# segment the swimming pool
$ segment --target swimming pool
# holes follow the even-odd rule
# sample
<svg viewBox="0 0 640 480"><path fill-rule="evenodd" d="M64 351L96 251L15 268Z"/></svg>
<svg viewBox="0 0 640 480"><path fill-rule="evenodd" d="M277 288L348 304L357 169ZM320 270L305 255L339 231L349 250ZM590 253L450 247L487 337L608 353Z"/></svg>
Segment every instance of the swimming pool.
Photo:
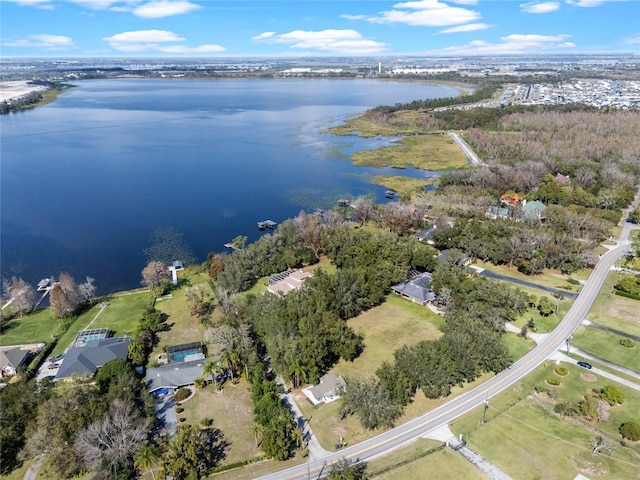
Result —
<svg viewBox="0 0 640 480"><path fill-rule="evenodd" d="M184 361L185 357L196 354L200 353L200 349L193 349L195 350L191 350L179 352L170 355L171 363L181 362Z"/></svg>

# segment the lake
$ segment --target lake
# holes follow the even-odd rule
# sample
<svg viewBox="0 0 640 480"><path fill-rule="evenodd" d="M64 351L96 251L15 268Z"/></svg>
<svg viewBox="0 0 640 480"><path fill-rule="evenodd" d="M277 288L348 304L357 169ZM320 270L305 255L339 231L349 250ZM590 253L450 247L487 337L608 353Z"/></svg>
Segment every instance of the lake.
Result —
<svg viewBox="0 0 640 480"><path fill-rule="evenodd" d="M399 174L423 177L423 171L353 167L347 158L355 150L375 148L387 144L386 139L362 139L325 134L322 130L339 123L348 116L377 105L457 95L457 88L433 85L369 80L177 80L121 79L78 82L76 87L63 93L52 104L0 118L1 277L20 276L34 285L42 278L67 272L81 282L87 275L95 278L100 294L138 287L152 232L168 227L180 232L199 262L205 260L208 253L225 251L224 244L241 234L253 241L260 235L255 222L269 219L279 222L305 211L332 208L338 199L369 195L384 203L384 188L369 183L374 174Z"/></svg>

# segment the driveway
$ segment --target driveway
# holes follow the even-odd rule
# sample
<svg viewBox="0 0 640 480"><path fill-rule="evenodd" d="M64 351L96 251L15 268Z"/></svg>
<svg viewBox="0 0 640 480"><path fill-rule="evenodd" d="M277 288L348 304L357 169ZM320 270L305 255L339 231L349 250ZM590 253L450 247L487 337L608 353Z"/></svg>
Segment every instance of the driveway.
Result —
<svg viewBox="0 0 640 480"><path fill-rule="evenodd" d="M160 420L167 431L168 437L171 438L175 435L175 431L178 424L177 414L175 407L175 402L173 393L166 393L168 394L160 395L155 397L155 416Z"/></svg>

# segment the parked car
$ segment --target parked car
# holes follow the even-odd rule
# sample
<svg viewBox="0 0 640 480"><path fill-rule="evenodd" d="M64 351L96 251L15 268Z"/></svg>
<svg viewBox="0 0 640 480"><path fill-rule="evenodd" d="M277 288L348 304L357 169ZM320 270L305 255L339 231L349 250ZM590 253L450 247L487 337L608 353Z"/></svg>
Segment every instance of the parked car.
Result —
<svg viewBox="0 0 640 480"><path fill-rule="evenodd" d="M586 362L580 361L576 364L584 368L588 369L592 369L592 365Z"/></svg>
<svg viewBox="0 0 640 480"><path fill-rule="evenodd" d="M59 363L51 363L48 365L48 369L53 369L61 367Z"/></svg>
<svg viewBox="0 0 640 480"><path fill-rule="evenodd" d="M53 363L55 363L63 359L64 355L65 354L58 354L48 359L48 362Z"/></svg>

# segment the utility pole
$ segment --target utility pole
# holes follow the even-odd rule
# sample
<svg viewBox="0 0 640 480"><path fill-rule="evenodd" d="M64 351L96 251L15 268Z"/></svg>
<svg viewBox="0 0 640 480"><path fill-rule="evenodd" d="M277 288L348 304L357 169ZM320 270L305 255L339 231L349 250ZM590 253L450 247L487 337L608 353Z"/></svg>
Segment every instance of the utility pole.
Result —
<svg viewBox="0 0 640 480"><path fill-rule="evenodd" d="M570 342L572 337L570 334L570 336L566 338L566 351L568 355L570 352Z"/></svg>
<svg viewBox="0 0 640 480"><path fill-rule="evenodd" d="M484 407L482 416L482 420L481 424L485 424L486 412L488 408L489 404L488 397L488 392L487 395L484 401Z"/></svg>

